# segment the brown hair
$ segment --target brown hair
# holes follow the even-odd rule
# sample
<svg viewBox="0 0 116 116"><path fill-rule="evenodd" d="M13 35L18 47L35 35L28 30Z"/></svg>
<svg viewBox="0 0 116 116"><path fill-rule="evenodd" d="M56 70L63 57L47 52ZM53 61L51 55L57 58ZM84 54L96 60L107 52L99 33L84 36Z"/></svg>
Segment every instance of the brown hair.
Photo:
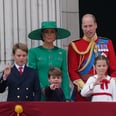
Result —
<svg viewBox="0 0 116 116"><path fill-rule="evenodd" d="M41 35L42 41L44 41L43 36L44 31L47 29L50 29L48 28L44 29L42 29L41 32L40 37ZM52 28L55 29L56 33L57 36L57 29L56 28Z"/></svg>
<svg viewBox="0 0 116 116"><path fill-rule="evenodd" d="M62 72L59 68L55 67L53 67L49 69L48 74L48 78L51 76L62 76Z"/></svg>
<svg viewBox="0 0 116 116"><path fill-rule="evenodd" d="M99 60L105 60L108 66L109 64L109 60L107 59L108 58L103 55L100 55L96 57L94 61L94 65L96 65L96 62Z"/></svg>
<svg viewBox="0 0 116 116"><path fill-rule="evenodd" d="M19 49L27 53L28 53L28 46L27 48L26 44L21 43L17 43L13 46L12 53L15 54L16 50Z"/></svg>

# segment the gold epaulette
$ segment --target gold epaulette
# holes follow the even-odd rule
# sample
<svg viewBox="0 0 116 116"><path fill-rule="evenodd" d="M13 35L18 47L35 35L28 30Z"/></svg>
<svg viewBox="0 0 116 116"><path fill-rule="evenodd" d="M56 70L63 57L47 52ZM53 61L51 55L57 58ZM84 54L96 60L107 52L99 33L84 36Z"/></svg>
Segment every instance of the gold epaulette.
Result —
<svg viewBox="0 0 116 116"><path fill-rule="evenodd" d="M85 83L84 82L82 79L78 79L78 80L73 81L74 84L78 86L78 91L80 91L83 87Z"/></svg>
<svg viewBox="0 0 116 116"><path fill-rule="evenodd" d="M73 50L74 48L75 52L81 55L84 55L88 53L91 47L92 42L91 41L87 49L83 52L79 51L74 42L71 43Z"/></svg>
<svg viewBox="0 0 116 116"><path fill-rule="evenodd" d="M89 44L89 45L86 51L82 52L79 51L76 46L75 43L72 42L72 46L75 51L79 54L81 55L85 55L86 53L90 52L89 57L88 55L88 59L82 68L80 68L81 64L82 61L78 62L80 63L78 68L78 72L80 72L84 70L88 65L90 62L92 55L93 50L95 51L93 52L97 55L96 56L98 55L97 52L98 49L97 48L95 41L92 40ZM83 58L82 56L81 58Z"/></svg>

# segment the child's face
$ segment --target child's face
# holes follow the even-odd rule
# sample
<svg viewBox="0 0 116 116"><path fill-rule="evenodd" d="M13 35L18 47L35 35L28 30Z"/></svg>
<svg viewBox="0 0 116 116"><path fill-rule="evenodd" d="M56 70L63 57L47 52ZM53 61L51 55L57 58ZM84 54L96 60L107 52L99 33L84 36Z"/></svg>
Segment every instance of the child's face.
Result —
<svg viewBox="0 0 116 116"><path fill-rule="evenodd" d="M21 65L26 64L27 60L27 53L26 52L21 50L22 49L17 49L14 55L13 56L14 59L16 64L20 66L23 66Z"/></svg>
<svg viewBox="0 0 116 116"><path fill-rule="evenodd" d="M54 84L59 87L62 81L62 77L60 76L50 76L48 79L48 81L52 84Z"/></svg>
<svg viewBox="0 0 116 116"><path fill-rule="evenodd" d="M106 72L108 68L108 63L107 65L106 60L97 60L96 63L95 68L98 75L104 75Z"/></svg>

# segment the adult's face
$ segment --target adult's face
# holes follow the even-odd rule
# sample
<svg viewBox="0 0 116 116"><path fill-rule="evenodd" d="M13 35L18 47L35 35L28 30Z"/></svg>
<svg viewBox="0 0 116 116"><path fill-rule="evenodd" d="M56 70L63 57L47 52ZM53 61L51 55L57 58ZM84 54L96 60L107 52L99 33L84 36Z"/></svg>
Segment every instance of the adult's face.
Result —
<svg viewBox="0 0 116 116"><path fill-rule="evenodd" d="M44 42L51 43L56 39L56 30L51 28L49 29L45 29L42 34Z"/></svg>
<svg viewBox="0 0 116 116"><path fill-rule="evenodd" d="M82 22L82 28L83 32L86 37L91 38L95 35L97 27L97 25L95 21L91 15L87 15L83 17Z"/></svg>

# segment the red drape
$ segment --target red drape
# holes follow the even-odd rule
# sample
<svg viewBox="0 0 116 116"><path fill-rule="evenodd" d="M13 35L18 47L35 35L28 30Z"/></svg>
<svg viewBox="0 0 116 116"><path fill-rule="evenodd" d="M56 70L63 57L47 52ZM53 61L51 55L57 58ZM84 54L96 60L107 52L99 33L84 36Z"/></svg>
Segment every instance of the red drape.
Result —
<svg viewBox="0 0 116 116"><path fill-rule="evenodd" d="M116 114L116 103L106 102L108 103L100 102L68 102L36 102L0 102L0 116L17 116L17 114L14 109L16 105L21 105L23 108L23 112L18 116L94 116L103 116L101 115L110 116L115 116Z"/></svg>

